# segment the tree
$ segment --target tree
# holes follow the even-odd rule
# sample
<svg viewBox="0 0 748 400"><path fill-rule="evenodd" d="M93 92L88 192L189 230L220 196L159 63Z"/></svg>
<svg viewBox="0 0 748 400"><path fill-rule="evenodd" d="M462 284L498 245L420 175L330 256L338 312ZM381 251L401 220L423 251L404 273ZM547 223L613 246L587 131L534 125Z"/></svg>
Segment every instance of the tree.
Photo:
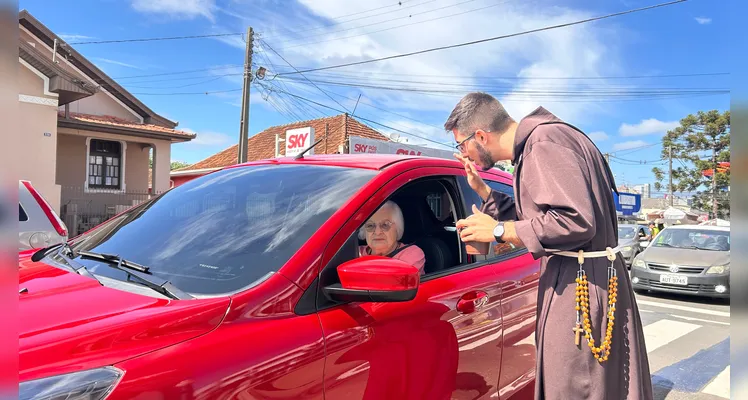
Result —
<svg viewBox="0 0 748 400"><path fill-rule="evenodd" d="M170 168L170 170L174 170L176 169L185 167L190 165L191 164L185 162L179 161L171 161ZM153 167L153 158L149 156L149 168L152 169Z"/></svg>
<svg viewBox="0 0 748 400"><path fill-rule="evenodd" d="M709 211L712 218L729 218L730 213L729 200L730 174L729 165L730 157L730 111L722 113L716 110L700 111L695 115L691 114L680 121L680 126L667 132L663 139L662 157L667 160L672 152L673 165L672 174L672 189L669 184L663 185L662 181L669 181L668 172L660 168L654 168L655 181L655 189L659 191L664 188L673 192L695 192L693 199L693 207Z"/></svg>

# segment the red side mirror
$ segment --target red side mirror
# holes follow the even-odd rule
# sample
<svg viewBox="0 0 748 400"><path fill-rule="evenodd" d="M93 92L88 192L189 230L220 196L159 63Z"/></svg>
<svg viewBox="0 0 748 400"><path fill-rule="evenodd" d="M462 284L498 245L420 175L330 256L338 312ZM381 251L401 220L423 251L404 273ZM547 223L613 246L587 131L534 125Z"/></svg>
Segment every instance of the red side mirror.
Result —
<svg viewBox="0 0 748 400"><path fill-rule="evenodd" d="M416 295L420 281L420 272L416 267L399 260L387 257L367 256L350 261L338 266L337 270L341 284L325 287L325 293L334 300L350 302L399 302L412 300Z"/></svg>

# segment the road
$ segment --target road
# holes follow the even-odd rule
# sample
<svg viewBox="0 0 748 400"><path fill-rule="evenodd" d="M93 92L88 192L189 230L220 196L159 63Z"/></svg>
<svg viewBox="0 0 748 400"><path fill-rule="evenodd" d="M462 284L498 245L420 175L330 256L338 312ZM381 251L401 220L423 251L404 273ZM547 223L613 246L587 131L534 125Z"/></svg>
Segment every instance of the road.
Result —
<svg viewBox="0 0 748 400"><path fill-rule="evenodd" d="M654 293L636 294L643 324L656 400L717 400L730 398L730 301L703 299L687 296L682 296Z"/></svg>

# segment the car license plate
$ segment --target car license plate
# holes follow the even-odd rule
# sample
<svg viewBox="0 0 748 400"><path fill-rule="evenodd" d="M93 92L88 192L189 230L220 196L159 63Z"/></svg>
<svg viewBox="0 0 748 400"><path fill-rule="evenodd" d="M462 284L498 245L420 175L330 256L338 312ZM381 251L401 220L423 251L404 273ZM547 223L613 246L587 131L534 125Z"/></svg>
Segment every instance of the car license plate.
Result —
<svg viewBox="0 0 748 400"><path fill-rule="evenodd" d="M681 285L687 285L687 278L686 276L676 275L660 275L660 283L668 284Z"/></svg>

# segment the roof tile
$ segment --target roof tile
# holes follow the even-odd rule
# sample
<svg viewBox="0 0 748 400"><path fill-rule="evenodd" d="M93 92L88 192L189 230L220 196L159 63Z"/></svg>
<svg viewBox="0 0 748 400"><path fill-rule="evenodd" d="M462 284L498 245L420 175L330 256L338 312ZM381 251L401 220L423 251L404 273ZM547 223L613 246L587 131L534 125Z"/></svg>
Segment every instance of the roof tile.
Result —
<svg viewBox="0 0 748 400"><path fill-rule="evenodd" d="M143 124L136 122L126 120L118 117L107 115L95 115L69 112L69 118L72 119L83 122L109 125L126 128L135 129L160 133L182 136L186 138L196 138L195 134L190 133L183 131L152 124ZM58 111L58 117L64 117L64 111Z"/></svg>
<svg viewBox="0 0 748 400"><path fill-rule="evenodd" d="M327 124L328 134L326 139L316 146L314 150L315 154L333 154L338 152L338 147L346 143L348 136L357 136L377 140L388 141L389 139L377 131L345 114L335 116L271 127L256 134L248 139L247 161L252 161L273 158L275 147L274 142L276 133L284 140L286 130L308 127L313 127L315 131L315 141L323 138L325 134L325 124ZM181 171L214 168L219 168L236 164L238 160L238 145L233 145L225 150L187 167L181 168L174 171ZM280 149L281 156L285 155L285 146L281 144Z"/></svg>

